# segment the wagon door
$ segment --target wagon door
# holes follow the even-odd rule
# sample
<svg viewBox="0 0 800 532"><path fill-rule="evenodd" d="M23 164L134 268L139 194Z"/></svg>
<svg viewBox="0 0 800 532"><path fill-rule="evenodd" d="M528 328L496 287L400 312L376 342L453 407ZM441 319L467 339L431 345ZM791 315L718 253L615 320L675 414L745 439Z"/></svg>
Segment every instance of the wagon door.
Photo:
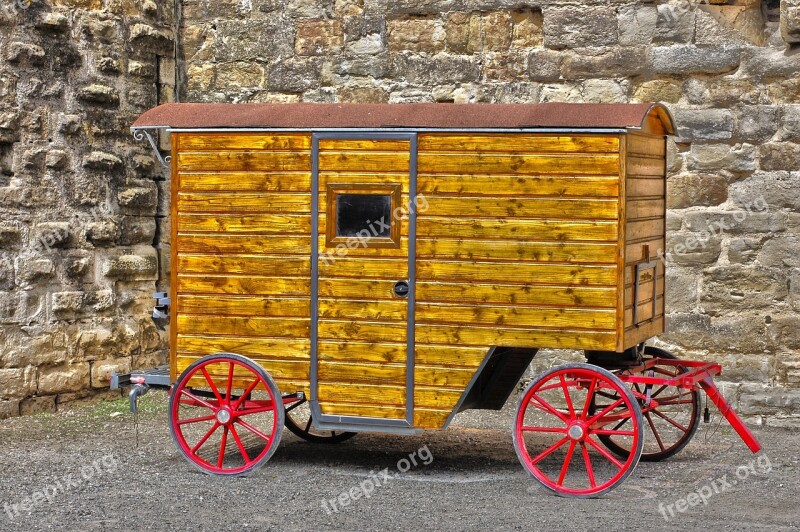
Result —
<svg viewBox="0 0 800 532"><path fill-rule="evenodd" d="M414 239L416 215L412 198L416 198L416 136L412 134L348 133L325 133L313 135L313 185L312 211L317 217L312 250L311 403L317 428L408 430L413 419L414 289Z"/></svg>

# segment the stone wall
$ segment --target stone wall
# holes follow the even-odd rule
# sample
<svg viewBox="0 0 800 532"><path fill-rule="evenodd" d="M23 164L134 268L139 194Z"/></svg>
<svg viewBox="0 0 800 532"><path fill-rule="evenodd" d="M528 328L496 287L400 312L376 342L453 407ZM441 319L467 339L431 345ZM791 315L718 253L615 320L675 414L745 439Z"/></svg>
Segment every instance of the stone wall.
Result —
<svg viewBox="0 0 800 532"><path fill-rule="evenodd" d="M663 101L671 107L679 126L679 138L670 144L669 187L669 243L664 255L669 266L668 333L661 339L682 355L720 360L725 366L725 394L737 400L744 413L780 424L800 410L800 102L800 0L715 0L710 2L602 0L525 2L502 0L184 0L180 36L184 97L192 101L273 102L604 102Z"/></svg>
<svg viewBox="0 0 800 532"><path fill-rule="evenodd" d="M159 194L155 178L160 173L149 150L130 136L129 126L139 113L169 96L174 83L174 39L173 8L166 2L127 0L9 0L0 5L0 417L54 410L60 405L107 388L109 372L164 360L166 344L148 316L159 271L156 245L162 232L156 218Z"/></svg>
<svg viewBox="0 0 800 532"><path fill-rule="evenodd" d="M679 137L670 143L668 278L669 333L661 339L682 355L720 360L725 366L726 391L745 413L777 425L800 412L800 20L800 0L603 0L522 2L514 0L184 0L155 2L151 0L13 0L0 14L0 240L0 416L43 410L103 387L110 368L142 367L164 358L165 342L150 321L150 294L167 268L168 224L161 171L145 144L133 142L127 129L137 113L178 94L186 101L276 102L600 102L663 101L671 107L679 125ZM173 27L177 27L178 65L172 61Z"/></svg>

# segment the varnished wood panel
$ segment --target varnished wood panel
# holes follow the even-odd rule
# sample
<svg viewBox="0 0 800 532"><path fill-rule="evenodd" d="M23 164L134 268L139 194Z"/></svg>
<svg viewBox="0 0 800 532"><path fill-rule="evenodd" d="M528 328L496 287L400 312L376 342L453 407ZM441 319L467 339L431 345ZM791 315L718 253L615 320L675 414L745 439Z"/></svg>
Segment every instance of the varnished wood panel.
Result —
<svg viewBox="0 0 800 532"><path fill-rule="evenodd" d="M479 240L468 240L441 237L443 238L421 238L417 240L417 256L424 259L496 260L503 261L592 263L605 264L615 264L617 248L616 243L556 242Z"/></svg>
<svg viewBox="0 0 800 532"><path fill-rule="evenodd" d="M648 199L640 199L628 198L626 205L626 218L629 222L641 219L663 218L665 210L665 200L660 198Z"/></svg>
<svg viewBox="0 0 800 532"><path fill-rule="evenodd" d="M234 134L226 133L188 133L182 134L181 149L185 151L213 151L240 150L289 151L311 150L311 133L283 133L279 134L238 132Z"/></svg>
<svg viewBox="0 0 800 532"><path fill-rule="evenodd" d="M219 151L198 152L180 151L178 165L182 171L273 171L311 171L311 156L310 151L270 152L266 151L231 151L227 152Z"/></svg>
<svg viewBox="0 0 800 532"><path fill-rule="evenodd" d="M536 263L508 263L499 268L496 263L484 262L462 262L428 261L417 261L417 276L420 281L447 281L510 282L529 283L532 279L541 284L568 285L591 285L614 286L616 279L616 266L566 265L555 265Z"/></svg>
<svg viewBox="0 0 800 532"><path fill-rule="evenodd" d="M181 251L189 254L197 253L268 254L310 255L311 246L309 236L272 234L268 235L245 235L210 233L203 234L179 234L179 244Z"/></svg>
<svg viewBox="0 0 800 532"><path fill-rule="evenodd" d="M291 296L310 295L310 279L306 277L284 278L285 277L248 276L236 277L228 275L211 275L179 274L174 285L179 293L237 294L248 295Z"/></svg>
<svg viewBox="0 0 800 532"><path fill-rule="evenodd" d="M416 408L414 411L414 426L416 427L428 429L441 429L452 411L450 410L440 410Z"/></svg>
<svg viewBox="0 0 800 532"><path fill-rule="evenodd" d="M614 309L589 309L526 307L475 305L460 305L448 303L424 303L417 303L416 324L443 324L468 325L472 324L483 325L495 325L499 327L565 328L614 329L616 314Z"/></svg>
<svg viewBox="0 0 800 532"><path fill-rule="evenodd" d="M388 407L377 405L354 404L337 402L322 403L320 407L323 414L374 418L385 419L401 419L405 417L405 408L399 407Z"/></svg>
<svg viewBox="0 0 800 532"><path fill-rule="evenodd" d="M368 171L385 172L408 172L410 167L410 155L408 151L402 152L392 152L326 151L320 151L319 158L320 171L329 172L364 172Z"/></svg>
<svg viewBox="0 0 800 532"><path fill-rule="evenodd" d="M642 178L628 178L626 182L627 194L627 198L638 198L642 197L663 198L665 194L664 182L662 179Z"/></svg>
<svg viewBox="0 0 800 532"><path fill-rule="evenodd" d="M506 327L460 326L438 325L417 325L416 330L417 342L446 345L485 346L498 345L513 347L537 347L546 346L555 348L601 350L614 351L616 343L616 336L615 331L569 330L527 329Z"/></svg>
<svg viewBox="0 0 800 532"><path fill-rule="evenodd" d="M320 361L319 366L319 376L320 382L359 383L367 383L387 385L405 386L406 380L406 369L405 364L396 364L352 363Z"/></svg>
<svg viewBox="0 0 800 532"><path fill-rule="evenodd" d="M240 193L226 192L222 193L214 192L180 192L177 198L179 212L220 213L257 212L262 213L286 213L309 214L311 202L310 194L298 193Z"/></svg>
<svg viewBox="0 0 800 532"><path fill-rule="evenodd" d="M618 205L616 200L592 199L553 199L549 198L499 197L437 196L426 197L425 216L488 217L502 217L509 220L523 218L548 219L611 220L616 220L618 216ZM495 182L494 190L499 188Z"/></svg>
<svg viewBox="0 0 800 532"><path fill-rule="evenodd" d="M565 241L575 240L598 241L616 241L618 225L616 221L576 221L536 220L509 218L474 218L440 217L434 218L425 216L418 220L418 236L423 237L457 237L480 239L507 239L522 240L527 239Z"/></svg>
<svg viewBox="0 0 800 532"><path fill-rule="evenodd" d="M420 152L418 160L418 171L424 174L451 174L461 172L467 167L471 173L529 174L558 175L607 175L619 172L619 157L615 155L537 155L527 154L503 155L491 153L459 153L451 154Z"/></svg>
<svg viewBox="0 0 800 532"><path fill-rule="evenodd" d="M341 138L324 138L319 140L319 150L329 152L343 151L347 152L354 151L374 151L397 152L404 152L408 153L410 149L410 140L380 139L363 139Z"/></svg>
<svg viewBox="0 0 800 532"><path fill-rule="evenodd" d="M440 194L460 194L472 196L495 196L506 195L515 197L524 196L533 196L545 198L549 196L562 197L588 197L611 198L618 196L619 186L619 176L551 176L529 175L497 175L488 173L480 175L472 174L467 168L464 174L444 175L420 174L418 178L418 193L427 195Z"/></svg>
<svg viewBox="0 0 800 532"><path fill-rule="evenodd" d="M408 278L408 263L404 260L390 259L372 259L346 256L330 262L327 265L325 261L320 261L319 270L320 277L361 278L368 278L387 279L386 283L394 284L388 279L399 280Z"/></svg>
<svg viewBox="0 0 800 532"><path fill-rule="evenodd" d="M178 325L179 329L188 333L200 333L212 335L220 335L289 338L305 338L309 336L309 318L274 318L214 316L178 314Z"/></svg>
<svg viewBox="0 0 800 532"><path fill-rule="evenodd" d="M179 232L259 233L264 234L308 234L310 230L311 218L310 214L305 215L295 214L193 214L179 213L177 222Z"/></svg>
<svg viewBox="0 0 800 532"><path fill-rule="evenodd" d="M182 254L177 255L177 261L173 263L183 273L207 273L218 274L223 273L272 276L276 277L295 276L310 276L310 258L306 256L274 255L253 255L231 254L222 255L212 254Z"/></svg>
<svg viewBox="0 0 800 532"><path fill-rule="evenodd" d="M628 176L649 177L663 177L665 174L665 159L662 157L647 157L632 155L627 160Z"/></svg>
<svg viewBox="0 0 800 532"><path fill-rule="evenodd" d="M243 172L229 171L231 172L181 172L180 189L185 192L267 192L277 193L284 192L310 192L311 174L306 172Z"/></svg>
<svg viewBox="0 0 800 532"><path fill-rule="evenodd" d="M303 360L308 361L310 356L310 341L306 338L263 338L223 336L212 336L204 335L202 331L197 331L192 335L188 330L177 335L177 349L184 353L190 353L200 356L225 352L231 352L254 358L262 358L296 360Z"/></svg>
<svg viewBox="0 0 800 532"><path fill-rule="evenodd" d="M272 317L301 317L308 318L310 314L310 298L277 298L273 296L234 296L212 295L197 295L183 294L178 298L177 309L179 313L216 315L223 316L249 316Z"/></svg>
<svg viewBox="0 0 800 532"><path fill-rule="evenodd" d="M405 323L408 315L408 304L406 300L385 301L381 300L375 301L354 301L339 299L319 299L319 316L324 319L351 320L395 321Z"/></svg>
<svg viewBox="0 0 800 532"><path fill-rule="evenodd" d="M350 341L321 340L318 347L318 356L320 361L343 362L351 362L356 363L360 362L387 363L403 364L406 360L407 351L405 343L373 343Z"/></svg>
<svg viewBox="0 0 800 532"><path fill-rule="evenodd" d="M428 152L487 152L536 154L541 153L617 153L619 149L619 142L616 136L553 136L522 134L468 134L460 133L450 134L432 133L419 135L418 142L418 150Z"/></svg>

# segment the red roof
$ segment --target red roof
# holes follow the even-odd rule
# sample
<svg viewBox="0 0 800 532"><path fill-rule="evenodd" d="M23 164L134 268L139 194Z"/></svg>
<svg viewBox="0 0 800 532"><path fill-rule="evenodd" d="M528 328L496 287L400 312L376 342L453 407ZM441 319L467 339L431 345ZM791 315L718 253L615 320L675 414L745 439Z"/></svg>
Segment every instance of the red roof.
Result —
<svg viewBox="0 0 800 532"><path fill-rule="evenodd" d="M369 129L388 128L507 129L530 128L609 129L640 128L651 111L655 111L669 133L675 133L674 124L668 111L662 104L583 104L561 103L527 104L438 104L434 103L400 104L321 104L317 103L265 104L172 103L159 106L146 112L133 124L133 128L156 127L212 129L235 128L293 128L302 129L365 128Z"/></svg>

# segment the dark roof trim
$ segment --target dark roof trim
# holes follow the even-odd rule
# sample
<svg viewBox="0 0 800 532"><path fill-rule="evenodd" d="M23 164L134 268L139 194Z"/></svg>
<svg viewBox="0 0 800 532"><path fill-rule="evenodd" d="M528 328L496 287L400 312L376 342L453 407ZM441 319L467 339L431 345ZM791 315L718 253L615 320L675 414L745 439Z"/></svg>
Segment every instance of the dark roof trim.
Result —
<svg viewBox="0 0 800 532"><path fill-rule="evenodd" d="M161 105L146 112L133 124L132 128L209 129L376 129L388 128L465 130L474 129L599 129L642 128L651 111L661 120L668 133L675 134L674 122L667 108L661 104L583 104L561 103L529 104L328 104L307 103L285 104L244 104L174 103Z"/></svg>

